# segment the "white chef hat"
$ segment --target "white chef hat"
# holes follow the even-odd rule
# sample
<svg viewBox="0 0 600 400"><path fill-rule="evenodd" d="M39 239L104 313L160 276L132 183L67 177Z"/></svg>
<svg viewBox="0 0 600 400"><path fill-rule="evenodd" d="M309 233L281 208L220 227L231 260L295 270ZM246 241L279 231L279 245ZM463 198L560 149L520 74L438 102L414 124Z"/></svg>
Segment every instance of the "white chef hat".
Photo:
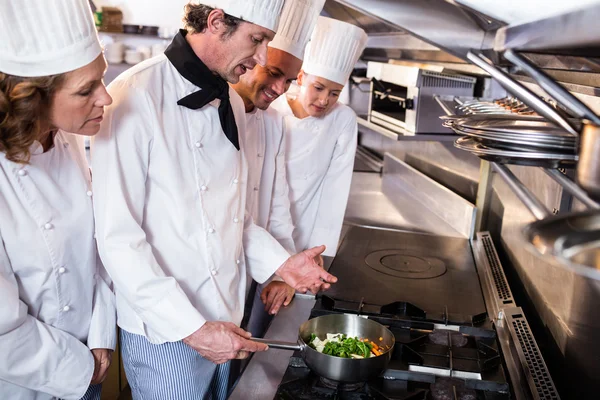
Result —
<svg viewBox="0 0 600 400"><path fill-rule="evenodd" d="M325 0L287 0L282 10L280 22L277 32L273 40L269 44L269 46L286 52L301 60L303 59L305 48L310 38L319 15L324 6Z"/></svg>
<svg viewBox="0 0 600 400"><path fill-rule="evenodd" d="M323 17L319 17L310 41L307 45L304 62L302 68L307 74L314 75L345 85L366 44L367 36L364 30L354 25L334 19Z"/></svg>
<svg viewBox="0 0 600 400"><path fill-rule="evenodd" d="M3 0L1 4L0 17L0 71L12 75L27 77L54 75L74 70L84 66L95 60L102 52L88 0Z"/></svg>
<svg viewBox="0 0 600 400"><path fill-rule="evenodd" d="M224 13L244 20L271 30L276 32L280 15L284 0L197 0L198 3L214 8L223 10Z"/></svg>

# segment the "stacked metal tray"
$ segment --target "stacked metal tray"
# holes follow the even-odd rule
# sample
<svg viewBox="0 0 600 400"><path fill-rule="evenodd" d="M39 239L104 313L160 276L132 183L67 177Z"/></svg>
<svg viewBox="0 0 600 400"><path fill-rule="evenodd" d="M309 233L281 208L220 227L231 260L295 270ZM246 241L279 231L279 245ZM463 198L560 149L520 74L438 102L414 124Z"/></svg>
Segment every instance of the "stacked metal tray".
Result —
<svg viewBox="0 0 600 400"><path fill-rule="evenodd" d="M470 152L483 159L505 164L513 164L553 168L564 167L574 167L577 161L577 138L521 105L508 99L477 101L478 100L462 101L455 99L454 108L456 114L449 114L451 109L446 98L444 109L448 115L440 117L443 121L443 125L453 130L459 135L463 136L454 143L456 147Z"/></svg>

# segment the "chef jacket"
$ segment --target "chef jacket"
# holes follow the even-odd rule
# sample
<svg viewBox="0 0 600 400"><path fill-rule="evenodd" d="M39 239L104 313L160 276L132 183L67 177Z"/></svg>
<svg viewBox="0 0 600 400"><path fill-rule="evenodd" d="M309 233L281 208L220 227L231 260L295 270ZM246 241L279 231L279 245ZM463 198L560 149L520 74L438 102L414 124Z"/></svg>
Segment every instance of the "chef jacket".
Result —
<svg viewBox="0 0 600 400"><path fill-rule="evenodd" d="M290 256L273 237L252 222L252 218L244 212L248 167L242 151L237 151L224 134L219 120L217 99L195 111L176 104L178 100L201 89L183 78L164 54L139 64L124 73L109 86L113 101L100 132L94 139L92 150L98 245L102 259L115 284L118 325L129 332L145 336L152 343L174 342L187 337L208 321L230 321L239 325L243 314L246 268L254 280L264 283ZM245 114L242 99L230 88L230 97L239 133L245 130Z"/></svg>
<svg viewBox="0 0 600 400"><path fill-rule="evenodd" d="M269 109L265 111L255 108L252 112L246 113L246 130L241 133L242 147L248 162L247 209L256 224L268 230L291 255L296 253L292 236L293 230L285 165L285 138L283 130L283 117L274 110Z"/></svg>
<svg viewBox="0 0 600 400"><path fill-rule="evenodd" d="M295 246L298 251L324 244L327 248L323 255L334 256L336 253L349 194L357 142L357 120L354 111L346 105L337 102L325 116L318 118L308 117L301 119L295 117L287 101L286 96L282 96L271 105L284 116L286 149L286 166L294 230L293 237Z"/></svg>
<svg viewBox="0 0 600 400"><path fill-rule="evenodd" d="M4 153L0 154L0 399L50 399L55 398L80 399L87 390L94 370L94 361L90 349L97 348L115 349L116 340L115 304L109 281L97 257L92 206L92 195L89 172L81 141L73 135L58 131L54 139L54 147L45 152L38 141L31 148L32 157L29 165L18 164L6 159Z"/></svg>

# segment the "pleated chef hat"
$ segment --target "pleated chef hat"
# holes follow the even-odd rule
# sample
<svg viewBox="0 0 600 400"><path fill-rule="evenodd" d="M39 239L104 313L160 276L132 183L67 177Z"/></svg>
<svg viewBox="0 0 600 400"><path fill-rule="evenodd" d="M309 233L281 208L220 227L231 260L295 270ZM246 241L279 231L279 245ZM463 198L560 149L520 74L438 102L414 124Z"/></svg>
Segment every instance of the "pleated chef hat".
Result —
<svg viewBox="0 0 600 400"><path fill-rule="evenodd" d="M304 62L302 68L307 74L315 75L335 82L344 85L348 79L366 44L367 36L364 30L354 25L334 19L323 17L319 17L310 41L307 45Z"/></svg>
<svg viewBox="0 0 600 400"><path fill-rule="evenodd" d="M282 10L280 22L277 32L273 40L269 44L269 46L286 52L301 60L304 58L304 51L313 31L320 13L324 6L325 0L287 0Z"/></svg>
<svg viewBox="0 0 600 400"><path fill-rule="evenodd" d="M198 3L214 8L223 10L225 13L271 30L276 32L280 15L284 0L197 0Z"/></svg>
<svg viewBox="0 0 600 400"><path fill-rule="evenodd" d="M45 76L68 72L84 66L95 60L102 52L88 0L2 0L0 14L0 71L8 74L26 77Z"/></svg>

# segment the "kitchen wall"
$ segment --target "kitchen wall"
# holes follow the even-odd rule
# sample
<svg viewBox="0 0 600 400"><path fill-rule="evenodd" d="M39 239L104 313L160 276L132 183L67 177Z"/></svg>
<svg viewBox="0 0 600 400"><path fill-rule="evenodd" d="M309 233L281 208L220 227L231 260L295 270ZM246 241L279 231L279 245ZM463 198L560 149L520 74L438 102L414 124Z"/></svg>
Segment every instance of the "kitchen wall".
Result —
<svg viewBox="0 0 600 400"><path fill-rule="evenodd" d="M93 0L94 4L99 8L103 6L112 6L120 8L123 13L123 23L128 24L174 27L176 28L181 26L181 20L184 7L190 0Z"/></svg>
<svg viewBox="0 0 600 400"><path fill-rule="evenodd" d="M600 282L583 278L557 266L545 262L527 248L521 232L523 227L535 219L500 177L495 174L492 180L493 190L487 221L483 229L491 232L519 305L524 307L551 371L552 376L563 398L583 399L592 398L589 391L600 389L600 343L597 338L600 333L600 320L597 316L600 303ZM375 133L367 134L361 133L361 144L380 153L390 152L473 202L475 201L480 161L475 156L454 148L452 142L430 142L396 141ZM538 168L511 166L510 170L551 210L560 208L562 188ZM600 99L582 97L596 112L600 111ZM588 392L577 392L587 388Z"/></svg>

